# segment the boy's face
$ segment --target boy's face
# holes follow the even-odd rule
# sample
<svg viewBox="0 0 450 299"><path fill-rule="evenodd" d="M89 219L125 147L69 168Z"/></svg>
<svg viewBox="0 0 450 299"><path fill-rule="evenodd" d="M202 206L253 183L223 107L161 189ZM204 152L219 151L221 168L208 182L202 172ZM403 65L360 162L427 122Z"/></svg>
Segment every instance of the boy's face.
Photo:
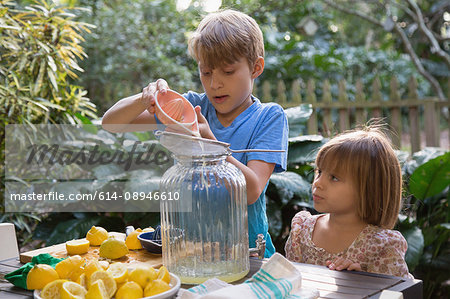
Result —
<svg viewBox="0 0 450 299"><path fill-rule="evenodd" d="M261 74L264 67L264 59L260 57L253 68L254 69L250 69L247 59L242 57L236 63L224 65L213 69L205 65L200 61L198 63L201 82L210 101L216 110L218 117L224 116L233 119L237 116L252 104L251 95L253 84L253 80Z"/></svg>

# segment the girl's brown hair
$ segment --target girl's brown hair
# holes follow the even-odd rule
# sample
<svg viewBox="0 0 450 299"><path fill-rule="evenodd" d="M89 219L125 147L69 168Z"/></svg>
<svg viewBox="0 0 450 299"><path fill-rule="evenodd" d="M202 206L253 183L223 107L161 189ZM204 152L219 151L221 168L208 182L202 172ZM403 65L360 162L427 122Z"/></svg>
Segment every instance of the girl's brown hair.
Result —
<svg viewBox="0 0 450 299"><path fill-rule="evenodd" d="M194 34L190 37L188 45L189 51L191 55L197 62L200 61L208 67L215 68L224 64L231 64L236 62L242 57L246 58L251 69L259 56L264 57L264 45L262 32L254 19L244 13L233 10L223 10L221 11L209 14L202 20Z"/></svg>
<svg viewBox="0 0 450 299"><path fill-rule="evenodd" d="M385 228L392 229L396 223L401 206L402 178L400 164L389 140L379 125L370 125L364 128L343 133L330 140L320 149L316 158L316 166L321 169L326 169L333 172L343 172L351 177L359 195L357 211L362 220L369 224L375 225Z"/></svg>

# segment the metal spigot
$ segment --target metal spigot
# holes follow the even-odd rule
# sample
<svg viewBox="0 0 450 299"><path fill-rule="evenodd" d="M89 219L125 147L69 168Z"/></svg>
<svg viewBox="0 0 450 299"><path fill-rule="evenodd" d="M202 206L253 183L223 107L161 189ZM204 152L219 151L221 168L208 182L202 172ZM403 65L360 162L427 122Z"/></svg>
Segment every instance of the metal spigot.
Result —
<svg viewBox="0 0 450 299"><path fill-rule="evenodd" d="M257 236L257 240L255 241L256 245L256 248L249 248L249 255L253 254L254 253L258 253L258 257L259 259L263 259L265 254L266 242L266 240L264 240L264 235L262 234L258 234Z"/></svg>

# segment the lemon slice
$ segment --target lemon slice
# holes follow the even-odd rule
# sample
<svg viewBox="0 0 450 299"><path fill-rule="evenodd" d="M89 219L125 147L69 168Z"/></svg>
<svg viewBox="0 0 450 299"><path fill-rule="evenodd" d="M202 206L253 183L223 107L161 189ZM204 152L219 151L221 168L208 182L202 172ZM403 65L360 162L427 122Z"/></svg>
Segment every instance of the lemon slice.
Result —
<svg viewBox="0 0 450 299"><path fill-rule="evenodd" d="M111 273L101 270L102 271L97 271L92 274L90 280L90 286L91 286L98 280L102 280L107 291L109 298L111 298L115 293L117 289L117 284L114 279Z"/></svg>
<svg viewBox="0 0 450 299"><path fill-rule="evenodd" d="M60 299L61 297L61 289L64 282L68 281L64 279L58 279L54 281L53 281L45 286L40 295L42 299Z"/></svg>
<svg viewBox="0 0 450 299"><path fill-rule="evenodd" d="M106 271L110 273L116 282L117 283L121 283L126 281L128 277L128 270L126 265L122 263L112 263Z"/></svg>
<svg viewBox="0 0 450 299"><path fill-rule="evenodd" d="M161 266L159 269L157 279L160 279L168 284L170 283L170 276L169 272L165 266Z"/></svg>
<svg viewBox="0 0 450 299"><path fill-rule="evenodd" d="M164 292L170 290L170 288L169 284L164 281L163 281L160 279L156 279L152 282L151 282L145 287L144 292L144 296L147 297L159 294Z"/></svg>
<svg viewBox="0 0 450 299"><path fill-rule="evenodd" d="M158 274L154 268L150 266L151 267L143 266L138 266L138 267L132 270L129 275L128 279L129 281L133 281L137 283L143 288L145 288L147 284L156 279Z"/></svg>
<svg viewBox="0 0 450 299"><path fill-rule="evenodd" d="M65 243L67 252L70 255L74 255L87 253L89 248L90 243L88 240L84 239L80 239L78 240L74 240L68 241Z"/></svg>
<svg viewBox="0 0 450 299"><path fill-rule="evenodd" d="M49 265L45 264L37 264L28 272L26 282L28 290L40 289L44 288L47 284L55 280L59 279L59 276L56 270Z"/></svg>
<svg viewBox="0 0 450 299"><path fill-rule="evenodd" d="M87 293L86 289L82 286L74 282L69 281L62 283L61 294L61 299L80 299L85 298L86 293Z"/></svg>
<svg viewBox="0 0 450 299"><path fill-rule="evenodd" d="M90 287L87 293L86 294L86 299L108 299L110 298L108 293L102 280L100 279L98 280L96 280Z"/></svg>
<svg viewBox="0 0 450 299"><path fill-rule="evenodd" d="M135 299L142 298L143 296L143 290L140 285L133 281L128 281L119 288L116 294L115 298L118 299Z"/></svg>

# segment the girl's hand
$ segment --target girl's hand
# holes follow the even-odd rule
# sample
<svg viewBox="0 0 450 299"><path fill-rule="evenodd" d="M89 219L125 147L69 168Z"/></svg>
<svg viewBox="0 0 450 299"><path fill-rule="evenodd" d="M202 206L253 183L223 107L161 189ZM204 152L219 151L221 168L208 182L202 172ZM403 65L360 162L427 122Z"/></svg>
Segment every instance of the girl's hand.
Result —
<svg viewBox="0 0 450 299"><path fill-rule="evenodd" d="M358 271L362 271L361 265L350 260L340 257L332 261L327 261L326 264L330 270L337 270L339 271L342 270L346 270L353 271L351 270Z"/></svg>
<svg viewBox="0 0 450 299"><path fill-rule="evenodd" d="M167 83L164 79L159 79L155 82L152 82L147 86L143 88L141 99L142 103L146 106L149 113L153 115L156 111L155 104L155 95L156 91L158 91L162 93L166 93L169 88L168 84Z"/></svg>
<svg viewBox="0 0 450 299"><path fill-rule="evenodd" d="M202 114L201 112L201 108L200 106L196 106L195 109L195 111L197 115L199 131L201 137L204 138L215 140L217 140L212 132L206 119Z"/></svg>

